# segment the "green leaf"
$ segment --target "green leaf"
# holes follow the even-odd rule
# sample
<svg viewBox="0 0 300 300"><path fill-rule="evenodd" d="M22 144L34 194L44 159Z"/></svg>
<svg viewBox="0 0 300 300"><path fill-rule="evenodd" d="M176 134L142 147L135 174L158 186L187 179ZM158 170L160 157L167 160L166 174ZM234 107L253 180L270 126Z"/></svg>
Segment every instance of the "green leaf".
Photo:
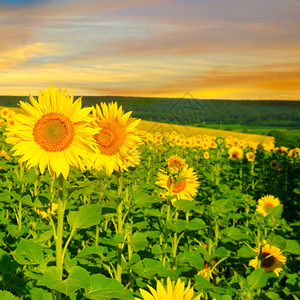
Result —
<svg viewBox="0 0 300 300"><path fill-rule="evenodd" d="M281 218L281 217L283 210L283 205L279 205L274 207L269 208L268 213L268 215L271 215L275 217L276 218Z"/></svg>
<svg viewBox="0 0 300 300"><path fill-rule="evenodd" d="M75 266L70 269L69 276L65 280L60 279L60 272L58 267L49 267L45 272L43 277L42 284L46 286L50 289L56 290L66 295L67 296L71 294L76 292L79 288L88 288L90 279L88 271L81 267Z"/></svg>
<svg viewBox="0 0 300 300"><path fill-rule="evenodd" d="M49 203L49 201L47 197L40 195L36 197L32 197L28 194L27 193L22 195L20 195L14 191L12 191L11 194L12 197L17 200L26 205L37 208L43 208L48 207Z"/></svg>
<svg viewBox="0 0 300 300"><path fill-rule="evenodd" d="M267 298L267 299L274 300L278 300L282 299L279 294L278 294L274 292L270 291L271 292L266 292L265 295Z"/></svg>
<svg viewBox="0 0 300 300"><path fill-rule="evenodd" d="M206 224L205 223L202 219L196 218L192 220L191 221L186 223L186 228L189 230L200 230L206 228Z"/></svg>
<svg viewBox="0 0 300 300"><path fill-rule="evenodd" d="M156 260L152 259L145 258L144 260L139 262L135 265L133 267L134 272L135 272L139 275L137 276L143 277L148 279L152 279L156 274L160 277L166 277L168 274L168 272L161 262Z"/></svg>
<svg viewBox="0 0 300 300"><path fill-rule="evenodd" d="M243 245L238 251L238 255L239 257L248 258L254 257L257 253L252 249L249 247L245 245Z"/></svg>
<svg viewBox="0 0 300 300"><path fill-rule="evenodd" d="M13 201L11 199L10 194L8 190L6 190L1 193L0 194L0 201L2 201L8 203L12 203Z"/></svg>
<svg viewBox="0 0 300 300"><path fill-rule="evenodd" d="M300 194L300 188L294 188L293 191L294 193L299 194Z"/></svg>
<svg viewBox="0 0 300 300"><path fill-rule="evenodd" d="M177 232L181 232L185 230L186 229L185 224L186 226L186 221L182 220L178 220L175 222L169 222L167 223L167 227L173 231Z"/></svg>
<svg viewBox="0 0 300 300"><path fill-rule="evenodd" d="M147 238L141 233L137 232L136 232L132 235L131 239L130 244L134 249L136 251L140 250L145 248L148 242Z"/></svg>
<svg viewBox="0 0 300 300"><path fill-rule="evenodd" d="M15 251L15 258L18 263L22 265L39 265L41 268L42 272L44 272L46 268L46 266L43 254L42 246L30 240L21 240L17 247Z"/></svg>
<svg viewBox="0 0 300 300"><path fill-rule="evenodd" d="M179 210L185 211L189 211L193 209L196 205L195 201L183 200L177 200L174 202L174 206Z"/></svg>
<svg viewBox="0 0 300 300"><path fill-rule="evenodd" d="M90 284L85 293L86 294L83 295L89 299L96 300L103 300L107 299L108 300L113 298L118 299L134 299L132 292L124 288L117 280L105 277L104 275L99 274L95 274L90 277Z"/></svg>
<svg viewBox="0 0 300 300"><path fill-rule="evenodd" d="M95 204L87 205L79 207L79 211L73 211L68 214L67 219L70 226L75 229L85 229L95 225L99 224L101 219L101 208L100 204Z"/></svg>
<svg viewBox="0 0 300 300"><path fill-rule="evenodd" d="M265 273L264 269L256 269L258 270L254 270L248 277L247 275L247 281L250 289L260 289L266 286L267 284L267 280L268 280L266 272Z"/></svg>
<svg viewBox="0 0 300 300"><path fill-rule="evenodd" d="M155 209L145 209L144 211L144 215L147 215L157 217L161 217L161 213L162 214L159 210Z"/></svg>
<svg viewBox="0 0 300 300"><path fill-rule="evenodd" d="M155 255L160 255L164 252L163 251L160 246L161 245L156 244L151 248L151 252Z"/></svg>
<svg viewBox="0 0 300 300"><path fill-rule="evenodd" d="M14 295L7 291L0 291L0 299L3 300L17 300L20 299L14 296Z"/></svg>
<svg viewBox="0 0 300 300"><path fill-rule="evenodd" d="M286 241L283 237L278 235L270 234L270 236L269 241L268 239L270 245L273 245L281 249L284 249L286 246Z"/></svg>
<svg viewBox="0 0 300 300"><path fill-rule="evenodd" d="M97 246L89 246L91 247L87 247L83 249L82 250L82 251L78 253L76 257L79 258L87 258L85 257L91 256L98 255L96 256L101 257L103 254L103 247Z"/></svg>
<svg viewBox="0 0 300 300"><path fill-rule="evenodd" d="M183 254L181 261L189 263L190 266L194 267L199 270L202 270L204 265L204 263L203 259L200 254L199 251L192 251L194 252L185 251Z"/></svg>
<svg viewBox="0 0 300 300"><path fill-rule="evenodd" d="M212 253L212 257L216 257L221 258L226 257L228 254L228 252L226 248L221 246L222 247L217 248L213 254Z"/></svg>
<svg viewBox="0 0 300 300"><path fill-rule="evenodd" d="M135 206L140 207L148 207L152 205L154 203L161 202L161 200L160 198L156 196L152 196L144 192L142 192L141 191L133 194L133 197Z"/></svg>
<svg viewBox="0 0 300 300"><path fill-rule="evenodd" d="M40 288L37 288L35 287L30 289L30 299L33 300L51 300L53 299L52 294L44 289Z"/></svg>
<svg viewBox="0 0 300 300"><path fill-rule="evenodd" d="M286 244L284 251L297 255L300 255L300 247L299 243L295 240L285 240Z"/></svg>
<svg viewBox="0 0 300 300"><path fill-rule="evenodd" d="M194 287L196 291L209 290L214 289L214 286L209 282L201 275L196 275L195 278L195 283L196 283Z"/></svg>
<svg viewBox="0 0 300 300"><path fill-rule="evenodd" d="M249 237L238 228L236 227L230 227L228 230L228 237L230 237L232 239L237 241L245 239L249 239Z"/></svg>

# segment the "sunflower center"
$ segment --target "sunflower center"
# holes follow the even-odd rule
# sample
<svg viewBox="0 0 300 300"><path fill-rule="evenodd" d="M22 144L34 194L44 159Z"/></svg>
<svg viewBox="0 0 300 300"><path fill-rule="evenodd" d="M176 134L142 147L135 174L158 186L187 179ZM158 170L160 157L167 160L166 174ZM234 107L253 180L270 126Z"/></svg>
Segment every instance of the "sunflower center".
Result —
<svg viewBox="0 0 300 300"><path fill-rule="evenodd" d="M98 148L100 149L101 153L107 156L112 156L119 152L120 149L124 143L124 142L126 138L126 132L124 128L118 124L114 122L105 122L107 123L98 125L102 128L99 133L95 135L95 138L98 144Z"/></svg>
<svg viewBox="0 0 300 300"><path fill-rule="evenodd" d="M175 181L175 180L176 179L172 178L173 189L172 190L173 193L179 193L185 189L186 185L186 181L184 180ZM167 187L169 188L170 184L170 178L169 176L167 183Z"/></svg>
<svg viewBox="0 0 300 300"><path fill-rule="evenodd" d="M35 142L39 144L41 148L48 152L58 152L62 151L66 149L70 146L73 141L74 137L74 127L72 122L65 115L53 112L42 116L36 123L33 130L33 134Z"/></svg>
<svg viewBox="0 0 300 300"><path fill-rule="evenodd" d="M267 253L262 253L261 256L262 263L261 264L262 268L265 268L270 267L275 263L275 259L271 254L266 252Z"/></svg>
<svg viewBox="0 0 300 300"><path fill-rule="evenodd" d="M232 154L233 159L234 158L238 158L238 152L236 151L235 150Z"/></svg>

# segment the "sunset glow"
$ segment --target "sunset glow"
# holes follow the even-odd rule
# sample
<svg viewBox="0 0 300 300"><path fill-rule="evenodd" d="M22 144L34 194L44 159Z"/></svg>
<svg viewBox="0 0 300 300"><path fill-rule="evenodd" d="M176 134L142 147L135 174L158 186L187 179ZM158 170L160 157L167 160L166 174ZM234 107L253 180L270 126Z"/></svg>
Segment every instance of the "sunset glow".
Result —
<svg viewBox="0 0 300 300"><path fill-rule="evenodd" d="M156 0L101 1L57 0L26 1L22 0L6 1L0 0L0 95L22 95L35 94L53 84L58 87L66 88L77 95L110 95L164 97L180 97L187 93L196 98L211 99L257 99L300 100L300 37L299 33L300 17L300 2L296 0L251 0L229 0L225 1L213 0L162 1Z"/></svg>

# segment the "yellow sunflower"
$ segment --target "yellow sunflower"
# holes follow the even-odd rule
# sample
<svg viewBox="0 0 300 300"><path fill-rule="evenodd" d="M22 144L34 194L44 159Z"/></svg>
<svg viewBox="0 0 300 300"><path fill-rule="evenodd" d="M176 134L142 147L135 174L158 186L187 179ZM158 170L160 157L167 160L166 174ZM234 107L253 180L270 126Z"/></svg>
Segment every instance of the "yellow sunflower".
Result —
<svg viewBox="0 0 300 300"><path fill-rule="evenodd" d="M148 285L147 285L151 293L148 292L142 289L139 289L141 294L143 298L143 300L178 300L200 300L201 294L193 298L194 292L193 288L190 287L190 283L185 289L185 283L178 279L174 288L169 276L167 279L167 285L166 290L163 286L160 282L161 281L157 281L157 287L155 291L155 289ZM136 298L134 299L136 300L140 300L142 299Z"/></svg>
<svg viewBox="0 0 300 300"><path fill-rule="evenodd" d="M263 268L266 272L273 271L279 277L279 273L283 270L282 267L286 262L286 257L282 255L281 250L275 246L270 245L265 241L264 240L264 244L261 248L260 252L260 247L254 249L257 254L257 256L249 262L249 266L251 266L257 269L259 264L259 258L261 262L261 268Z"/></svg>
<svg viewBox="0 0 300 300"><path fill-rule="evenodd" d="M268 212L269 209L276 206L280 205L280 200L272 195L267 195L265 196L264 196L258 200L258 204L256 210L258 212L262 214L263 214L264 217L267 216Z"/></svg>
<svg viewBox="0 0 300 300"><path fill-rule="evenodd" d="M47 212L41 209L36 209L37 214L41 216L43 217L41 218L47 218L49 214L54 215L56 211L58 208L58 204L54 202L52 202L50 207L47 210Z"/></svg>
<svg viewBox="0 0 300 300"><path fill-rule="evenodd" d="M9 109L5 107L6 108L4 108L0 110L0 114L1 118L7 118L8 115L10 111Z"/></svg>
<svg viewBox="0 0 300 300"><path fill-rule="evenodd" d="M204 278L208 279L208 266L208 262L205 261L203 267L203 269L199 271L198 271L197 275L202 275ZM209 264L210 264L210 268L212 268L216 263L215 261L211 261ZM211 271L210 274L210 278L213 279L213 275Z"/></svg>
<svg viewBox="0 0 300 300"><path fill-rule="evenodd" d="M203 153L203 157L206 159L209 159L210 157L210 155L208 151L206 151Z"/></svg>
<svg viewBox="0 0 300 300"><path fill-rule="evenodd" d="M116 171L127 170L129 166L133 166L139 163L139 152L136 147L141 143L141 139L140 134L136 128L140 121L140 119L135 119L130 117L132 112L124 113L121 106L118 108L117 102L108 104L101 102L100 106L96 104L96 108L93 108L93 115L96 119L95 127L97 128L98 132L94 137L99 151L95 154L89 154L89 158L92 162L95 169L100 170L104 168L109 176L114 170Z"/></svg>
<svg viewBox="0 0 300 300"><path fill-rule="evenodd" d="M233 146L228 150L229 158L232 160L238 160L242 158L243 156L243 150L241 148L234 146Z"/></svg>
<svg viewBox="0 0 300 300"><path fill-rule="evenodd" d="M56 90L54 86L51 85L45 92L40 91L38 100L29 95L31 104L21 101L19 105L28 115L18 114L15 117L15 125L7 128L7 137L6 142L14 144L13 151L15 151L14 155L20 155L19 162L26 162L27 169L38 165L42 174L47 166L52 177L62 175L67 178L70 165L83 170L82 158L93 148L93 139L91 138L97 131L89 126L90 119L88 115L92 108L81 108L81 97L73 103L73 95L70 96L60 89Z"/></svg>
<svg viewBox="0 0 300 300"><path fill-rule="evenodd" d="M197 187L201 184L196 180L198 180L197 176L193 168L184 167L179 174L178 181L176 178L172 178L164 172L158 174L158 181L155 183L159 186L167 190L166 195L170 195L169 194L170 183L172 182L172 187L171 196L176 195L177 200L184 199L189 200L193 200L197 193Z"/></svg>
<svg viewBox="0 0 300 300"><path fill-rule="evenodd" d="M255 157L255 154L253 152L249 152L245 154L247 155L246 156L247 160L251 162L254 161Z"/></svg>
<svg viewBox="0 0 300 300"><path fill-rule="evenodd" d="M3 157L7 160L9 160L10 156L8 155L4 149L3 148L0 152L0 157Z"/></svg>
<svg viewBox="0 0 300 300"><path fill-rule="evenodd" d="M186 165L186 160L181 158L176 154L171 156L167 159L167 163L168 169L169 169L171 173L175 173L179 171L185 167Z"/></svg>

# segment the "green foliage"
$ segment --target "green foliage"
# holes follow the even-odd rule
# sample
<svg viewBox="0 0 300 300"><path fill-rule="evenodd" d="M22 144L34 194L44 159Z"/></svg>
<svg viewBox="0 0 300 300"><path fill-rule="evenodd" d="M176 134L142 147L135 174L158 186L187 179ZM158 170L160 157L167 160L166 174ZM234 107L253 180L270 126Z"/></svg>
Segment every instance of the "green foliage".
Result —
<svg viewBox="0 0 300 300"><path fill-rule="evenodd" d="M251 150L245 145L243 158L237 161L229 160L225 139L215 139L219 147L207 149L172 146L167 143L157 145L153 143L141 146L141 164L121 174L112 174L109 178L105 173L92 170L81 172L72 168L62 194L66 200L62 239L63 273L56 259L56 241L58 233L54 224L58 223L58 212L50 209L52 203L57 203L58 185L57 180L52 180L48 173L40 174L36 167L25 173L23 179L20 175L21 168L14 157L7 161L2 159L0 173L3 179L0 185L0 288L0 299L49 300L59 291L64 299L133 299L141 296L139 289L148 290L147 284L156 288L156 280L160 280L165 287L167 276L174 282L179 278L187 285L191 284L196 292L194 296L202 292L207 299L299 299L300 251L299 239L300 227L298 207L300 188L299 157L291 155L289 151L267 151L259 146L255 151L255 160L251 163L244 155ZM158 170L166 166L166 159L174 154L184 158L189 166L193 167L200 183L196 195L191 201L170 196L167 190L156 185ZM265 241L272 247L278 247L287 259L278 278L274 272L250 266L250 261L257 258L260 245ZM269 194L279 197L281 205L267 209L266 217L256 211L259 198ZM204 151L209 151L210 159L203 159ZM3 143L3 147L9 152L8 146ZM43 217L41 211L48 213Z"/></svg>
<svg viewBox="0 0 300 300"><path fill-rule="evenodd" d="M46 286L51 289L61 292L67 296L73 294L81 288L88 288L90 281L89 273L83 268L78 266L75 266L71 268L67 278L62 280L60 277L60 270L56 267L49 267L45 272L41 284Z"/></svg>

